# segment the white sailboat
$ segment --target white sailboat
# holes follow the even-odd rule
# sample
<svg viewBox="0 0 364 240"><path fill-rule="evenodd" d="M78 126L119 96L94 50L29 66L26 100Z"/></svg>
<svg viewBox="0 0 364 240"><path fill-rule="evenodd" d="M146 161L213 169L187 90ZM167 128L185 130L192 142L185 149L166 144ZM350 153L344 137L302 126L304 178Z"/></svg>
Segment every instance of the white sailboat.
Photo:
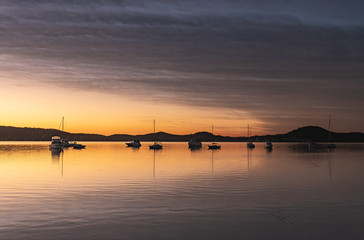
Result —
<svg viewBox="0 0 364 240"><path fill-rule="evenodd" d="M50 146L49 145L50 150L62 150L63 147L61 139L59 136L53 136L52 139Z"/></svg>
<svg viewBox="0 0 364 240"><path fill-rule="evenodd" d="M52 136L51 143L49 147L50 150L53 151L61 151L63 148L63 146L61 138L58 136ZM61 124L59 127L60 129L62 124L62 128L64 128L64 117L62 117L62 118Z"/></svg>
<svg viewBox="0 0 364 240"><path fill-rule="evenodd" d="M162 149L163 147L164 146L156 141L154 141L154 144L149 146L150 149L159 150L157 149ZM154 120L154 136L155 134L155 118Z"/></svg>

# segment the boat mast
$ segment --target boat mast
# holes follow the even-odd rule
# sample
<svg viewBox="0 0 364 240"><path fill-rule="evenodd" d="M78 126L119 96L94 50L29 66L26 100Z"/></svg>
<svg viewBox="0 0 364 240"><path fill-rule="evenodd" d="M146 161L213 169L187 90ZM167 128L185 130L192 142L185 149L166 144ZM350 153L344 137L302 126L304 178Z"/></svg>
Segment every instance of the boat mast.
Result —
<svg viewBox="0 0 364 240"><path fill-rule="evenodd" d="M59 127L60 130L64 131L64 117L63 116L60 124Z"/></svg>
<svg viewBox="0 0 364 240"><path fill-rule="evenodd" d="M62 131L64 131L64 117L62 117Z"/></svg>
<svg viewBox="0 0 364 240"><path fill-rule="evenodd" d="M212 125L212 141L214 142L215 141L214 136L214 125Z"/></svg>
<svg viewBox="0 0 364 240"><path fill-rule="evenodd" d="M155 118L154 121L154 142L156 143L155 129Z"/></svg>
<svg viewBox="0 0 364 240"><path fill-rule="evenodd" d="M330 143L331 134L331 130L330 132L331 126L331 115L330 113L329 118L328 133L328 140Z"/></svg>
<svg viewBox="0 0 364 240"><path fill-rule="evenodd" d="M249 128L250 130L249 125L249 123L247 129L248 140L250 140L249 137L250 137L249 132Z"/></svg>

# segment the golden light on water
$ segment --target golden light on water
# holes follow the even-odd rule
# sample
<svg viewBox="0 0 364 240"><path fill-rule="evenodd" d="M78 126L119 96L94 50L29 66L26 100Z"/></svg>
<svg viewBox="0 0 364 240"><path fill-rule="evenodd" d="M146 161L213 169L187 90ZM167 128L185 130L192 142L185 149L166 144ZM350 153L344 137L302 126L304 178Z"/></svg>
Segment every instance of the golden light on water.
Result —
<svg viewBox="0 0 364 240"><path fill-rule="evenodd" d="M54 182L61 178L81 186L85 180L88 183L101 179L107 179L112 182L119 182L123 179L134 179L176 177L186 178L190 175L228 174L230 172L240 171L245 173L249 170L248 162L256 170L261 168L260 159L267 154L263 148L255 151L255 156L248 155L243 143L222 143L224 151L207 150L206 146L202 149L195 151L190 151L185 143L169 143L165 145L165 149L158 151L149 150L148 145L151 144L145 141L140 149L127 148L124 143L116 143L88 142L86 150L65 149L62 153L53 153L48 150L48 143L22 142L15 144L11 142L3 142L0 147L0 156L7 158L1 161L0 175L4 178L12 179L12 183L24 185L41 184L49 184L43 181L45 177L52 177ZM11 145L13 150L6 147ZM231 159L227 162L223 159Z"/></svg>

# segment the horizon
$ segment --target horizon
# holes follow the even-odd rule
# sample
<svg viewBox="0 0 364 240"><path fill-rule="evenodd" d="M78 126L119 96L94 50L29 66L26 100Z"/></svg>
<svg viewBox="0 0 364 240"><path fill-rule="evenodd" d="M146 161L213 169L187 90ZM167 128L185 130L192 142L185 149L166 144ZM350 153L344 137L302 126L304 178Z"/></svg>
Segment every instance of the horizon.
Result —
<svg viewBox="0 0 364 240"><path fill-rule="evenodd" d="M2 36L0 43L2 65L0 69L0 107L3 113L0 119L0 125L57 128L63 115L66 121L65 130L72 132L111 134L117 132L140 134L151 131L153 127L152 119L156 119L156 130L181 134L199 131L210 131L213 124L215 134L234 136L246 134L248 123L252 128L253 134L274 134L289 131L297 126L313 125L327 127L331 115L331 130L338 132L364 132L364 113L362 104L364 100L364 71L361 65L364 60L362 41L364 37L364 4L351 0L347 1L344 9L340 1L296 1L284 2L216 0L208 1L130 1L116 2L111 0L70 2L64 1L32 1L3 2L0 7Z"/></svg>
<svg viewBox="0 0 364 240"><path fill-rule="evenodd" d="M19 128L37 129L50 130L54 130L70 134L76 134L74 135L81 134L99 135L103 136L108 137L116 135L120 135L139 136L150 135L154 134L163 133L171 135L181 136L198 134L199 133L206 133L211 134L215 136L227 137L236 138L248 138L248 136L242 135L226 135L218 134L207 131L199 131L182 134L177 134L172 132L160 131L143 133L139 134L127 133L121 133L103 134L95 132L91 133L79 132L71 132L63 130L52 128L29 127L5 126L1 126L0 124L0 127ZM254 134L249 137L254 137L274 135L286 134L293 131L305 128L318 128L322 129L326 131L330 131L324 127L319 126L307 125L309 126L305 126L297 127L286 132L282 132L273 134ZM339 132L330 130L331 133L359 133L364 134L363 132Z"/></svg>

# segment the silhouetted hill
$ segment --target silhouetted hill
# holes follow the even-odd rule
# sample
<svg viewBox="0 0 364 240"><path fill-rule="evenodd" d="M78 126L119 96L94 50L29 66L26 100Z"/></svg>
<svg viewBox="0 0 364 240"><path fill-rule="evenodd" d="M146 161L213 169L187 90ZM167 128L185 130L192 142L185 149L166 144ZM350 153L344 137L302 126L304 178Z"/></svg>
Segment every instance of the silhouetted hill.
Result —
<svg viewBox="0 0 364 240"><path fill-rule="evenodd" d="M81 133L77 134L65 132L59 130L53 129L31 128L20 128L16 127L0 126L0 140L3 141L49 141L54 135L60 136L65 139L69 139L81 141L86 141L90 140L95 141L106 141L105 136L97 134L85 134Z"/></svg>
<svg viewBox="0 0 364 240"><path fill-rule="evenodd" d="M160 132L153 134L154 133L142 135L120 135L122 134L112 135L107 138L114 141L120 141L120 139L124 140L125 141L137 140L142 141L188 141L192 139L194 139L202 141L238 141L239 138L221 136L219 135L214 135L210 133L206 132L200 132L192 134L184 135L179 135L171 134L163 132Z"/></svg>
<svg viewBox="0 0 364 240"><path fill-rule="evenodd" d="M316 126L305 126L307 127L302 127L289 132L285 134L268 135L264 136L260 136L252 137L257 141L268 141L268 140L276 142L312 142L310 141L319 142L327 142L329 135L329 131L323 128ZM330 131L330 138L332 142L364 142L364 134L356 132L346 133L337 133Z"/></svg>
<svg viewBox="0 0 364 240"><path fill-rule="evenodd" d="M178 135L161 132L142 135L114 134L116 135L107 136L96 134L70 133L53 129L31 128L20 128L16 127L0 126L0 141L50 141L51 137L56 135L72 141L129 141L133 140L148 141L188 141L192 139L208 142L214 141L223 142L239 142L249 140L245 137L234 137L215 135L208 132L198 132L193 134L183 135ZM294 130L284 134L257 136L252 136L251 139L258 142L261 141L286 142L307 142L311 141L320 142L327 142L329 133L327 130L316 126L306 126ZM364 134L355 132L351 133L339 133L331 132L331 140L335 142L364 142Z"/></svg>

